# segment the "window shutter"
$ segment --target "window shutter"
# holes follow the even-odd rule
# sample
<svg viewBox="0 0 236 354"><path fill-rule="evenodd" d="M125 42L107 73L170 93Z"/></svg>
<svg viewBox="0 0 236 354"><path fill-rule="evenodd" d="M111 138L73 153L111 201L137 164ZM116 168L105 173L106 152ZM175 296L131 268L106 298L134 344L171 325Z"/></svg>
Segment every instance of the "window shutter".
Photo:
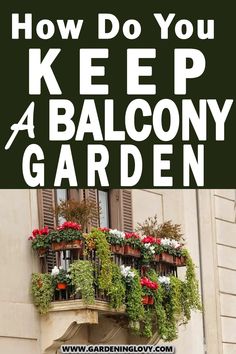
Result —
<svg viewBox="0 0 236 354"><path fill-rule="evenodd" d="M88 199L93 202L97 204L98 206L97 189L84 189L84 194L83 192L84 198L84 199ZM94 227L99 227L99 225L98 218L94 218L96 217L92 218L91 225L89 226ZM97 211L99 210L95 211L95 212L99 212Z"/></svg>
<svg viewBox="0 0 236 354"><path fill-rule="evenodd" d="M55 206L55 199L54 190L52 189L39 189L38 192L39 214L39 219L40 227L48 226L50 230L55 227L55 218L53 213L53 209ZM46 261L47 265L47 270L49 273L52 269L55 263L55 256L53 252L49 251Z"/></svg>
<svg viewBox="0 0 236 354"><path fill-rule="evenodd" d="M121 207L122 223L122 231L127 232L132 232L133 230L133 222L132 203L132 190L125 189L121 189L120 192Z"/></svg>

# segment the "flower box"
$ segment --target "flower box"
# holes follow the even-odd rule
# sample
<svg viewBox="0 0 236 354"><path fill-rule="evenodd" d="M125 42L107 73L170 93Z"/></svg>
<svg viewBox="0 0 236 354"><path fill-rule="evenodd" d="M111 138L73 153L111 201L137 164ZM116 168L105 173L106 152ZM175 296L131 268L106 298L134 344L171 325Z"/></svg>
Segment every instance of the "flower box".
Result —
<svg viewBox="0 0 236 354"><path fill-rule="evenodd" d="M44 257L44 256L47 252L47 248L42 247L37 249L37 253L39 257Z"/></svg>
<svg viewBox="0 0 236 354"><path fill-rule="evenodd" d="M160 255L159 254L155 254L153 257L153 261L156 262L160 262Z"/></svg>
<svg viewBox="0 0 236 354"><path fill-rule="evenodd" d="M139 249L135 249L128 245L125 245L124 248L124 253L126 256L139 257L140 257L140 255L141 253Z"/></svg>
<svg viewBox="0 0 236 354"><path fill-rule="evenodd" d="M67 284L65 283L58 283L57 285L57 289L60 290L65 290L67 288Z"/></svg>
<svg viewBox="0 0 236 354"><path fill-rule="evenodd" d="M163 262L171 264L174 264L174 259L173 255L169 255L171 254L164 252L160 254L160 261Z"/></svg>
<svg viewBox="0 0 236 354"><path fill-rule="evenodd" d="M185 257L181 256L179 257L174 257L174 262L177 267L185 266L186 264L186 262Z"/></svg>
<svg viewBox="0 0 236 354"><path fill-rule="evenodd" d="M80 249L82 246L82 241L80 240L75 240L73 241L67 242L63 241L58 243L57 242L53 242L52 245L52 250L55 251L65 250L76 249Z"/></svg>
<svg viewBox="0 0 236 354"><path fill-rule="evenodd" d="M111 245L111 252L116 254L123 255L124 255L124 246L116 245Z"/></svg>

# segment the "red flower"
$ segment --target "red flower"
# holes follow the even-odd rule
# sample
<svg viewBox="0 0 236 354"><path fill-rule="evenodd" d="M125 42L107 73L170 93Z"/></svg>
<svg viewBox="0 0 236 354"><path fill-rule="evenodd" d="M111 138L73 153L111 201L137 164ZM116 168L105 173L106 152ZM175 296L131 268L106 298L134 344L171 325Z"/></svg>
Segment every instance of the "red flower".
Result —
<svg viewBox="0 0 236 354"><path fill-rule="evenodd" d="M108 232L112 229L105 227L101 228L98 228L98 230L100 230L102 232Z"/></svg>
<svg viewBox="0 0 236 354"><path fill-rule="evenodd" d="M28 238L28 240L32 240L36 238L38 237L36 236L48 235L49 231L48 226L45 227L41 229L35 229L32 231L32 235Z"/></svg>
<svg viewBox="0 0 236 354"><path fill-rule="evenodd" d="M142 239L142 243L149 243L153 244L156 243L156 238L151 236L147 236Z"/></svg>
<svg viewBox="0 0 236 354"><path fill-rule="evenodd" d="M145 277L141 278L140 282L142 286L146 286L146 287L151 289L153 290L157 290L158 288L158 283L154 282L149 279Z"/></svg>
<svg viewBox="0 0 236 354"><path fill-rule="evenodd" d="M81 230L81 225L76 223L76 222L67 221L65 222L60 226L56 229L61 230L62 230L70 228L76 230Z"/></svg>
<svg viewBox="0 0 236 354"><path fill-rule="evenodd" d="M161 240L162 239L158 238L156 239L156 243L160 245L161 244Z"/></svg>
<svg viewBox="0 0 236 354"><path fill-rule="evenodd" d="M133 232L129 233L127 232L126 231L125 236L126 239L135 238L139 239L140 238L139 235Z"/></svg>

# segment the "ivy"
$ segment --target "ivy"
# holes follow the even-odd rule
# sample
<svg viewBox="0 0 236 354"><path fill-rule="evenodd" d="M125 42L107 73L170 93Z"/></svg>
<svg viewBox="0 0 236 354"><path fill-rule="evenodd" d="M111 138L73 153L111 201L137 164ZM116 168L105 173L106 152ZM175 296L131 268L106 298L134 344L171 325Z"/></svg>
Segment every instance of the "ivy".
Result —
<svg viewBox="0 0 236 354"><path fill-rule="evenodd" d="M135 276L129 284L127 284L127 291L126 306L126 310L129 320L129 324L130 328L137 332L141 331L140 330L140 321L143 320L144 316L144 307L142 304L142 289L140 281L140 277L137 271L135 269Z"/></svg>
<svg viewBox="0 0 236 354"><path fill-rule="evenodd" d="M32 276L32 282L31 287L33 299L34 303L38 310L40 314L46 314L48 311L50 307L54 292L54 288L52 282L52 278L50 274L33 273Z"/></svg>
<svg viewBox="0 0 236 354"><path fill-rule="evenodd" d="M121 274L120 268L118 265L114 264L112 266L112 282L108 292L108 294L110 297L110 306L115 309L118 309L124 304L125 300L126 291L125 284L123 278Z"/></svg>
<svg viewBox="0 0 236 354"><path fill-rule="evenodd" d="M71 278L72 284L75 288L75 293L77 293L81 292L82 298L85 304L90 304L94 303L95 298L94 285L93 269L92 265L90 261L80 260L76 261L70 265L69 273Z"/></svg>

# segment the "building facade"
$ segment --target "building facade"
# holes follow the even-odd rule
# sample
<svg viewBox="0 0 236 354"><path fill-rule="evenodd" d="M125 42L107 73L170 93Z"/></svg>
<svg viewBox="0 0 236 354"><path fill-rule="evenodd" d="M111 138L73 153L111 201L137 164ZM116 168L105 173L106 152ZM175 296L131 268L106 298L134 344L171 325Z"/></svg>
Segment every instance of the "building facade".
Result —
<svg viewBox="0 0 236 354"><path fill-rule="evenodd" d="M111 313L106 304L98 303L92 306L79 306L75 303L61 302L54 303L49 313L40 317L31 301L30 284L32 273L40 270L39 260L32 250L27 238L33 229L44 225L53 226L55 222L52 212L52 206L59 200L67 198L79 199L87 197L100 203L102 210L99 224L126 231L132 231L138 222L143 222L147 217L157 215L160 222L169 220L182 225L187 246L196 265L204 312L193 313L191 321L185 326L180 326L178 339L174 343L177 353L188 354L190 349L192 354L236 354L236 197L235 190L125 190L79 190L73 189L68 191L64 190L0 190L0 209L2 213L0 228L1 247L0 252L1 265L0 270L1 287L0 298L0 352L10 354L59 353L60 344L67 343L85 344L92 343L143 343L143 339L134 336L116 320L116 313ZM157 333L148 341L152 343L160 342Z"/></svg>

